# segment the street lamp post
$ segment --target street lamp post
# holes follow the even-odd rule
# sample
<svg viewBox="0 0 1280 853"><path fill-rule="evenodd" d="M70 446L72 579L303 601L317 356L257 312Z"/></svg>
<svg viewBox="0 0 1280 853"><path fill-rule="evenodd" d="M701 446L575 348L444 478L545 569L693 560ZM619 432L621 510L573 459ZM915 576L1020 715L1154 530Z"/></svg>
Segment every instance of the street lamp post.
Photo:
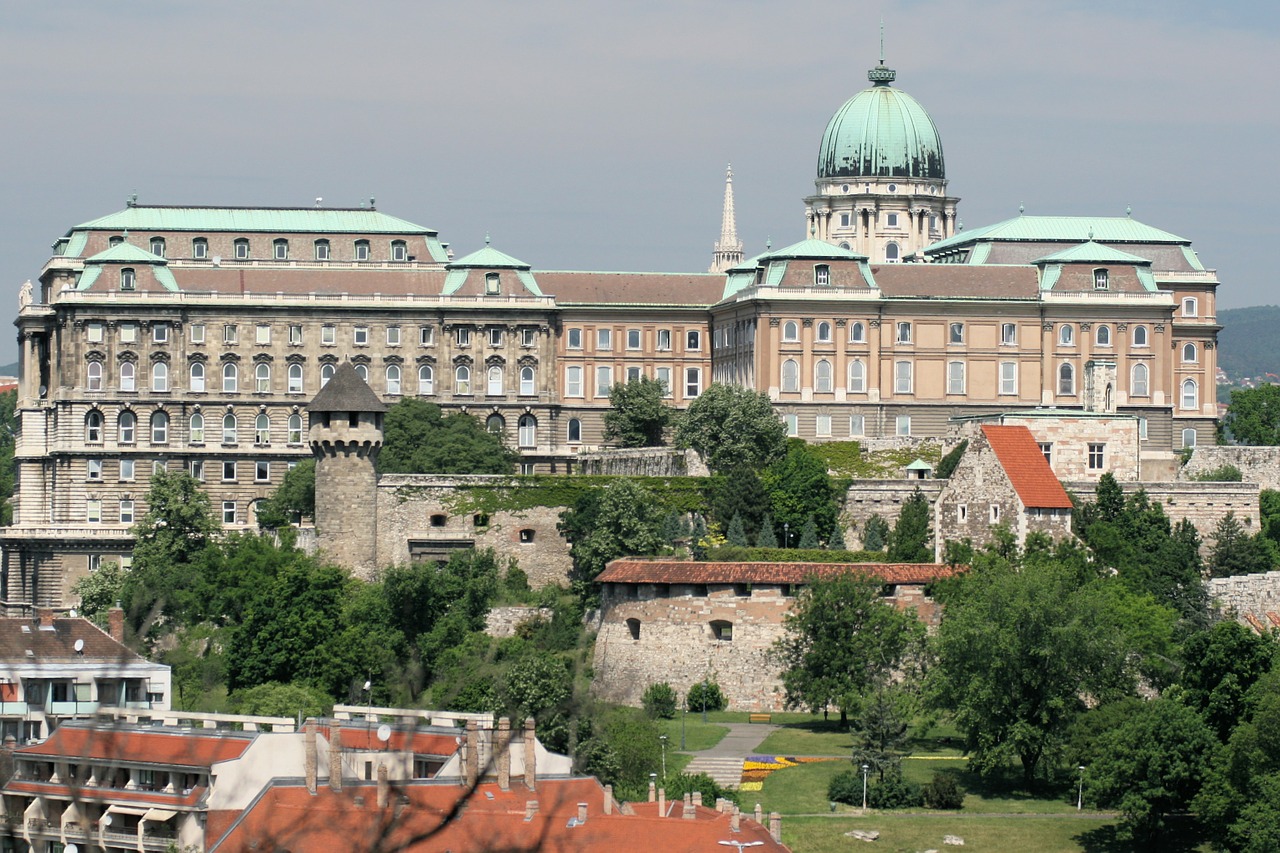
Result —
<svg viewBox="0 0 1280 853"><path fill-rule="evenodd" d="M665 733L659 736L662 753L662 775L665 782L667 776L665 756L668 737Z"/></svg>
<svg viewBox="0 0 1280 853"><path fill-rule="evenodd" d="M789 523L784 521L784 538L783 547L785 548L789 547Z"/></svg>
<svg viewBox="0 0 1280 853"><path fill-rule="evenodd" d="M688 708L688 697L686 693L681 716L681 749L682 751L686 750L686 724Z"/></svg>
<svg viewBox="0 0 1280 853"><path fill-rule="evenodd" d="M1083 778L1086 768L1082 765L1078 766L1079 775L1079 784L1077 808L1078 812L1082 810L1083 788Z"/></svg>
<svg viewBox="0 0 1280 853"><path fill-rule="evenodd" d="M864 783L863 788L863 797L862 808L865 813L867 806L867 789L869 765L865 763L860 766L863 772L863 779Z"/></svg>
<svg viewBox="0 0 1280 853"><path fill-rule="evenodd" d="M761 841L743 842L730 840L726 841L722 840L717 843L721 845L735 847L740 853L743 849L762 845L765 843Z"/></svg>
<svg viewBox="0 0 1280 853"><path fill-rule="evenodd" d="M707 721L707 696L709 685L706 679L704 678L702 694L702 721L705 725Z"/></svg>

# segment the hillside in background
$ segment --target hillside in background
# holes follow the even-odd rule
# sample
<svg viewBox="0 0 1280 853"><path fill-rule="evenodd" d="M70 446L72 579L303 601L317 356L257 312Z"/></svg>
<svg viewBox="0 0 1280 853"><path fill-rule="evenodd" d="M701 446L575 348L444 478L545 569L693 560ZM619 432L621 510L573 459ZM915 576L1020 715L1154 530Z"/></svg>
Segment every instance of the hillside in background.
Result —
<svg viewBox="0 0 1280 853"><path fill-rule="evenodd" d="M7 365L0 365L0 376L17 376L19 367L18 361Z"/></svg>
<svg viewBox="0 0 1280 853"><path fill-rule="evenodd" d="M1219 334L1218 364L1234 381L1244 377L1259 377L1269 372L1280 374L1280 305L1218 310L1218 321L1223 327Z"/></svg>

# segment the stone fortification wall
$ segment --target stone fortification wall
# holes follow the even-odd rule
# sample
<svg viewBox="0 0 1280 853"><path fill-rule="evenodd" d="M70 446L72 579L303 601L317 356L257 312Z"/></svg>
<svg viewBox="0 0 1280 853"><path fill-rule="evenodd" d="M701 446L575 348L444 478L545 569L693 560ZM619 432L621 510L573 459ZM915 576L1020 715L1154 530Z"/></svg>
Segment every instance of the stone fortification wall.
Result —
<svg viewBox="0 0 1280 853"><path fill-rule="evenodd" d="M1226 612L1243 622L1248 614L1264 625L1273 624L1268 614L1280 614L1280 570L1270 572L1211 579L1206 583L1210 598Z"/></svg>
<svg viewBox="0 0 1280 853"><path fill-rule="evenodd" d="M667 448L637 448L633 449L613 449L579 455L578 460L581 473L591 475L639 476L707 476L710 472L696 451Z"/></svg>
<svg viewBox="0 0 1280 853"><path fill-rule="evenodd" d="M1280 447L1199 446L1194 449L1189 460L1178 472L1178 480L1189 480L1196 475L1228 465L1234 466L1241 471L1244 481L1258 484L1261 489L1280 489Z"/></svg>
<svg viewBox="0 0 1280 853"><path fill-rule="evenodd" d="M479 512L467 509L460 499L459 485L492 485L510 482L513 478L480 476L384 475L377 486L378 518L378 562L383 566L446 556L449 551L471 547L493 549L501 557L514 557L534 588L566 584L571 565L568 544L556 528L562 507L536 506L522 509Z"/></svg>
<svg viewBox="0 0 1280 853"><path fill-rule="evenodd" d="M520 625L536 619L550 620L554 614L550 608L527 606L493 607L486 617L485 632L493 637L500 638L512 636Z"/></svg>
<svg viewBox="0 0 1280 853"><path fill-rule="evenodd" d="M1215 526L1229 512L1233 512L1248 534L1260 530L1259 505L1260 487L1252 482L1236 483L1165 481L1151 482L1120 483L1126 496L1142 489L1146 491L1151 501L1160 503L1172 523L1188 518L1196 528L1206 546ZM1094 500L1096 483L1074 481L1063 483L1064 487L1083 500Z"/></svg>
<svg viewBox="0 0 1280 853"><path fill-rule="evenodd" d="M846 525L845 532L846 545L851 548L861 547L864 523L872 514L877 515L892 528L901 513L902 505L918 488L934 507L947 482L943 480L872 480L860 479L851 481L845 496L845 507L841 517Z"/></svg>

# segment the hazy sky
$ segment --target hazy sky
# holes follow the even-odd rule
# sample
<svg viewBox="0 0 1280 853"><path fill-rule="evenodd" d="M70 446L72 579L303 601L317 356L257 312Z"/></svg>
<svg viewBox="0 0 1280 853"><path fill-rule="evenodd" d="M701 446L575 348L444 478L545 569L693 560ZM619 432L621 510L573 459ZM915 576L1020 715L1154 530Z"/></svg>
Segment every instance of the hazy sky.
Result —
<svg viewBox="0 0 1280 853"><path fill-rule="evenodd" d="M381 210L435 229L461 254L477 249L490 232L495 246L542 269L703 270L718 234L725 163L733 162L739 227L748 255L805 237L802 198L812 190L818 144L831 113L863 87L879 50L878 20L885 17L887 65L932 115L942 137L950 186L969 229L1015 215L1021 202L1033 214L1120 215L1131 204L1135 218L1191 239L1205 264L1219 271L1224 308L1280 302L1275 290L1280 97L1280 3L1141 0L1030 2L696 2L337 2L333 0L0 2L0 103L3 122L0 222L0 298L12 318L20 283L39 274L52 241L73 225L120 209L132 191L145 203L291 206L353 206L373 195ZM16 357L14 337L0 334L0 362Z"/></svg>

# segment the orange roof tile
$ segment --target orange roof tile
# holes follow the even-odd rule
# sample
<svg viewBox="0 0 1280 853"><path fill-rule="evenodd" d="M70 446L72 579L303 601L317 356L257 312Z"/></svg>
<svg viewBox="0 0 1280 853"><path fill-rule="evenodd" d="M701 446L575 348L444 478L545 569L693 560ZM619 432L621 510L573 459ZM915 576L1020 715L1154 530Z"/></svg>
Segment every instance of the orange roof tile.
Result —
<svg viewBox="0 0 1280 853"><path fill-rule="evenodd" d="M462 732L451 734L392 727L391 738L385 743L377 738L377 727L370 725L349 724L341 727L342 746L344 750L384 751L409 752L420 755L447 756L452 755L459 750ZM331 727L323 727L323 732L328 738Z"/></svg>
<svg viewBox="0 0 1280 853"><path fill-rule="evenodd" d="M1072 502L1045 459L1043 452L1026 426L983 425L981 429L1002 467L1008 476L1024 506L1028 508L1047 508L1072 509Z"/></svg>
<svg viewBox="0 0 1280 853"><path fill-rule="evenodd" d="M695 584L780 583L801 584L815 576L824 578L849 573L870 574L890 584L923 584L951 576L956 571L949 565L932 563L916 564L743 562L700 562L623 558L611 562L596 580L603 583L676 583Z"/></svg>
<svg viewBox="0 0 1280 853"><path fill-rule="evenodd" d="M16 750L17 757L36 756L74 756L80 759L174 766L207 768L215 763L238 758L251 744L254 736L241 734L205 735L182 730L166 731L161 729L145 731L114 727L108 728L72 723L59 726L43 743Z"/></svg>

